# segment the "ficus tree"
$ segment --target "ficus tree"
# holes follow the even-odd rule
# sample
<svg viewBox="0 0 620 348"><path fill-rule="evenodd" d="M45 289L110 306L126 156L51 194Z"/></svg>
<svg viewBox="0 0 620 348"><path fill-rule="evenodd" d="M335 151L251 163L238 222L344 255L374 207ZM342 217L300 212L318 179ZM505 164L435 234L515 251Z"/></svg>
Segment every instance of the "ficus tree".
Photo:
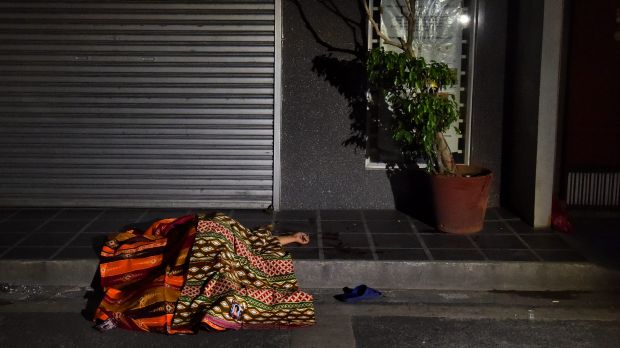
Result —
<svg viewBox="0 0 620 348"><path fill-rule="evenodd" d="M457 83L457 73L446 64L432 61L428 62L422 57L416 55L414 45L416 22L416 0L400 0L396 2L407 23L405 37L391 38L382 31L380 26L375 20L366 0L360 0L363 4L372 29L381 39L383 44L395 47L398 50L386 50L382 47L373 48L369 53L367 61L367 73L372 95L383 97L392 113L392 136L399 146L404 162L414 163L420 157L427 163L427 171L433 174L455 175L456 165L450 149L443 134L459 117L459 107L453 95L446 93L445 89Z"/></svg>

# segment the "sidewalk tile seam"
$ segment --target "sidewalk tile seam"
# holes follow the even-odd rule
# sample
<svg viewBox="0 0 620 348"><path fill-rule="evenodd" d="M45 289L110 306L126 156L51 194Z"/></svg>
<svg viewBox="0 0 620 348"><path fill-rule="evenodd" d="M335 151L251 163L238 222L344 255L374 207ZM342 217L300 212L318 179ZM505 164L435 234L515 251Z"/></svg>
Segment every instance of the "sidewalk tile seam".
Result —
<svg viewBox="0 0 620 348"><path fill-rule="evenodd" d="M55 216L59 214L63 211L63 209L59 209L58 211L47 219L43 220L35 229L30 232L25 234L24 237L23 237L14 244L5 250L3 251L5 252L0 253L0 259L4 258L4 256L8 254L14 249L18 247L20 243L28 238L44 226L50 221L52 221Z"/></svg>
<svg viewBox="0 0 620 348"><path fill-rule="evenodd" d="M510 225L510 223L504 223L505 226L511 231L512 231L515 236L525 245L527 249L531 251L539 261L544 261L544 259L533 249L530 246L516 231L513 226Z"/></svg>
<svg viewBox="0 0 620 348"><path fill-rule="evenodd" d="M399 250L423 250L423 248L421 247L376 247L376 249L380 249ZM367 250L371 250L370 247L339 247L335 246L337 247L323 247L323 249L352 249ZM476 249L472 249L470 250L474 250ZM304 247L299 247L302 248Z"/></svg>
<svg viewBox="0 0 620 348"><path fill-rule="evenodd" d="M436 247L429 247L424 238L437 238L443 236L448 239L462 237L427 230L419 231L417 227L418 221L408 217L404 222L398 219L379 219L367 220L363 210L359 210L360 219L322 219L321 210L316 210L316 231L306 231L315 237L317 246L302 246L289 248L298 253L313 254L318 252L318 259L325 259L324 251L335 253L350 250L365 253L371 252L374 260L385 259L385 254L380 257L381 252L394 253L400 253L407 256L393 260L406 260L412 258L407 252L424 252L428 260L434 260L433 252L448 252L452 251L456 253L460 250L466 252L476 252L486 260L502 258L515 258L511 253L526 255L530 252L540 262L555 261L565 254L567 259L578 257L587 260L573 245L544 247L534 247L525 240L531 236L537 236L541 238L555 238L556 234L547 231L543 234L538 231L517 232L511 223L520 219L487 219L487 222L493 222L507 228L508 233L482 233L473 235L491 239L512 236L519 241L524 248L497 247L483 248L470 236L465 236L473 247L444 246ZM51 209L55 213L37 225L32 231L20 234L21 238L11 244L0 247L0 258L17 248L31 248L28 250L46 250L55 248L48 245L22 244L38 232L42 235L49 232L41 232L48 224L54 221L63 222L76 222L81 220L69 218L65 215L72 212L72 208L62 208L57 210ZM78 232L74 234L62 245L58 245L57 249L49 259L53 259L67 249L88 251L92 250L92 246L72 243L82 236L105 236L119 231L86 231L94 223L101 220L102 216L107 213L110 209L89 209L89 211L100 211L97 215L83 221L84 225ZM323 239L327 236L347 236L356 235L364 235L369 245L359 246L326 246ZM349 223L359 223L364 227L364 232L344 231L326 233L322 230L323 224L332 222ZM396 240L388 246L378 246L374 237L387 240L403 238L408 235L414 235L418 245L395 246ZM369 228L369 220L373 225L388 224L406 224L408 228L398 232L377 233ZM141 222L150 214L157 214L160 209L135 209L141 213L134 223ZM280 223L312 223L314 219L310 216L303 220L296 220L284 219ZM329 259L357 259L348 255L332 255ZM0 222L5 222L25 209L17 209ZM489 257L484 251L492 253L506 253L506 255ZM69 233L57 231L48 234L60 236ZM278 221L275 213L270 216L272 223ZM60 214L68 218L64 219L57 219ZM367 259L363 253L358 259ZM543 258L539 253L551 255ZM526 238L521 238L519 234L524 234ZM514 263L522 260L509 260ZM230 210L231 216L235 210ZM564 236L558 236L562 241Z"/></svg>
<svg viewBox="0 0 620 348"><path fill-rule="evenodd" d="M0 219L0 223L3 223L9 220L14 216L18 214L21 209L16 209L14 212L8 215L2 219Z"/></svg>
<svg viewBox="0 0 620 348"><path fill-rule="evenodd" d="M482 249L476 242L472 237L472 235L468 234L469 235L465 235L465 236L474 247L474 251L475 250L482 256L483 260L487 261L489 260L487 256L482 251ZM453 248L452 250L454 250Z"/></svg>
<svg viewBox="0 0 620 348"><path fill-rule="evenodd" d="M316 210L316 224L317 238L318 254L319 260L324 260L325 258L324 252L322 224L322 218L320 210Z"/></svg>
<svg viewBox="0 0 620 348"><path fill-rule="evenodd" d="M95 222L98 218L104 214L107 209L105 209L101 211L87 223L87 224L83 226L81 230L79 231L71 238L61 247L52 255L49 258L50 260L55 258L58 255L66 248L76 239L80 236L82 232Z"/></svg>
<svg viewBox="0 0 620 348"><path fill-rule="evenodd" d="M430 251L426 242L419 231L412 218L408 216L407 215L407 220L414 234L418 240L424 251L428 260L434 260L434 259L431 252Z"/></svg>
<svg viewBox="0 0 620 348"><path fill-rule="evenodd" d="M378 256L375 247L376 246L374 238L370 231L366 217L363 210L359 210L361 211L359 213L362 220L363 229L365 230L368 243L372 254L373 260L378 260Z"/></svg>

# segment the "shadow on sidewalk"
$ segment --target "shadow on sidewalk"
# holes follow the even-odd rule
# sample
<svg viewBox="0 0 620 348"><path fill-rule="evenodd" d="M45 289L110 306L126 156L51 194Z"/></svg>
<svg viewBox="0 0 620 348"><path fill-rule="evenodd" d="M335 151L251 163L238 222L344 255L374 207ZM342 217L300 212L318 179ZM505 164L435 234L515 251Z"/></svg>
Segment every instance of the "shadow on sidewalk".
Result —
<svg viewBox="0 0 620 348"><path fill-rule="evenodd" d="M571 223L574 229L572 234L567 235L567 238L591 261L604 267L613 269L620 270L620 212L616 211L573 209L569 213Z"/></svg>

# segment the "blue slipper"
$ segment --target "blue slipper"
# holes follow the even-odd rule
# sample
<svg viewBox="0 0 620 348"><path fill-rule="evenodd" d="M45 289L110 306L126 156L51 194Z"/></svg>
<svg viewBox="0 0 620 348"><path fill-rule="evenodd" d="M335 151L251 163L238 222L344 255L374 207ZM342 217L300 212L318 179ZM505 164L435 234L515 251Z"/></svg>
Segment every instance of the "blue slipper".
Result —
<svg viewBox="0 0 620 348"><path fill-rule="evenodd" d="M368 300L376 298L381 296L381 292L362 284L352 289L347 287L343 288L343 294L339 294L334 296L337 300L348 303L356 303L363 300Z"/></svg>

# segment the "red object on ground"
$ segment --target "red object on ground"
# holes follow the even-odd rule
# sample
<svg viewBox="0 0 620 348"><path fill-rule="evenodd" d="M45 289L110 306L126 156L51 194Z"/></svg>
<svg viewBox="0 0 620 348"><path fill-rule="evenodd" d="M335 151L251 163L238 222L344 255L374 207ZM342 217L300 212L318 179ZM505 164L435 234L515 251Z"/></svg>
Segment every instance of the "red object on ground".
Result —
<svg viewBox="0 0 620 348"><path fill-rule="evenodd" d="M561 201L554 195L552 202L551 226L554 230L565 233L572 233L573 229L569 219L565 203Z"/></svg>

